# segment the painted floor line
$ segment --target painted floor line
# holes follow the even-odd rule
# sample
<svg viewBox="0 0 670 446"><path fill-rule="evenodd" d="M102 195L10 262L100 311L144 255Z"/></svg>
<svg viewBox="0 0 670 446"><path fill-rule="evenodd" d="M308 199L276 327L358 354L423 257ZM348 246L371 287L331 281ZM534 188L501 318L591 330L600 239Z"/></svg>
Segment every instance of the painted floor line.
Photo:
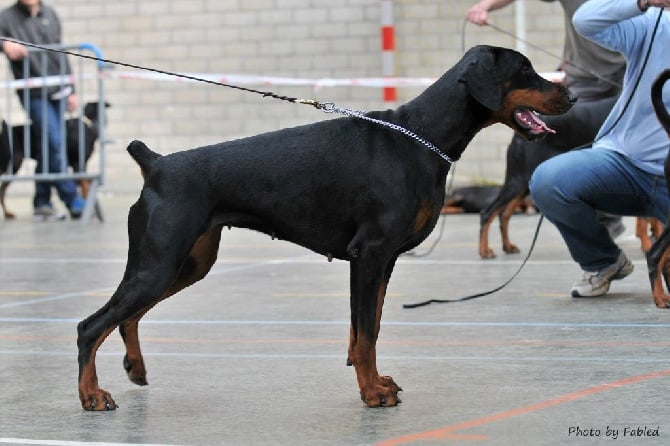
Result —
<svg viewBox="0 0 670 446"><path fill-rule="evenodd" d="M71 441L49 440L26 439L18 438L0 438L0 444L27 445L56 446L169 446L167 445L151 444L121 443L99 442L87 442Z"/></svg>
<svg viewBox="0 0 670 446"><path fill-rule="evenodd" d="M393 446L417 442L422 442L446 439L463 439L468 434L462 434L461 431L474 428L535 412L566 403L595 394L653 379L662 378L670 376L670 369L634 376L576 391L530 405L492 414L487 416L446 426L433 430L420 432L378 442L375 446ZM477 439L487 439L487 436L477 435Z"/></svg>
<svg viewBox="0 0 670 446"><path fill-rule="evenodd" d="M88 294L105 292L112 293L116 288L108 287L92 290L88 290L70 293L27 300L11 302L0 305L0 309L4 309L37 304L80 297ZM214 276L242 270L248 270L270 265L291 264L298 260L303 259L305 255L302 256L292 257L284 259L269 260L264 262L221 268L210 272L209 276Z"/></svg>
<svg viewBox="0 0 670 446"><path fill-rule="evenodd" d="M450 327L477 328L481 327L512 328L526 327L531 328L633 328L656 329L670 329L670 323L581 322L534 322L530 321L488 322L466 321L462 322L448 321L382 321L382 326L413 327ZM244 326L349 326L351 321L343 320L163 320L143 319L140 324L149 325L197 325ZM0 317L0 322L7 323L42 323L65 324L79 323L80 319L72 318L5 317ZM0 304L0 309L4 308Z"/></svg>
<svg viewBox="0 0 670 446"><path fill-rule="evenodd" d="M622 357L618 358L610 356L606 357L597 357L587 356L583 357L521 356L477 356L473 355L461 356L413 355L378 355L377 359L381 361L419 361L452 362L456 361L475 362L565 362L574 363L578 362L595 363L641 363L645 364L670 363L670 358L640 358ZM343 359L343 354L291 354L275 353L271 354L261 353L256 354L250 353L219 353L207 352L199 353L180 351L178 352L143 352L144 357L161 357L215 359L308 359ZM0 356L13 356L72 357L75 353L74 351L34 350L0 350ZM125 351L106 351L97 351L97 356L123 356Z"/></svg>

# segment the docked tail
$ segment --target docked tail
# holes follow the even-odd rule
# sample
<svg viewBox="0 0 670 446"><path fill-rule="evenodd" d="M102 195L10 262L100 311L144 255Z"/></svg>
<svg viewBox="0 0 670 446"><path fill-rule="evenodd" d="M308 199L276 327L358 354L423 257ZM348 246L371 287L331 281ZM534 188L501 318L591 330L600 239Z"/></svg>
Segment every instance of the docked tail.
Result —
<svg viewBox="0 0 670 446"><path fill-rule="evenodd" d="M142 142L138 140L134 140L128 145L127 150L140 167L142 171L142 175L146 178L146 174L150 172L153 164L156 160L162 157L161 155L152 151Z"/></svg>

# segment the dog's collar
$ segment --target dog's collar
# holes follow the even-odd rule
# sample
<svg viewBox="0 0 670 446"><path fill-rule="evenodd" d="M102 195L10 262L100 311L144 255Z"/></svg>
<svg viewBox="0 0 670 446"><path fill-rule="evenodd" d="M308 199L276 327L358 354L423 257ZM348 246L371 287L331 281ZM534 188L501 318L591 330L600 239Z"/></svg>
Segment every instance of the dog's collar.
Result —
<svg viewBox="0 0 670 446"><path fill-rule="evenodd" d="M454 164L456 160L454 160L429 141L421 137L415 133L399 125L367 116L361 111L335 107L334 103L329 102L325 103L319 103L316 107L327 113L336 113L354 117L368 121L391 129L401 133L413 139L438 155L443 160L450 165Z"/></svg>

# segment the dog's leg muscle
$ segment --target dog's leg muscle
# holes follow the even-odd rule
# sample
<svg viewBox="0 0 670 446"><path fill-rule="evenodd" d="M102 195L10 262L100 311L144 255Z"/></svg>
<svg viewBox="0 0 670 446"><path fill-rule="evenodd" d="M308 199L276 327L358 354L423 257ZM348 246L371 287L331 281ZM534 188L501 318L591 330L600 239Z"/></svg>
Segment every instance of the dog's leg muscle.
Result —
<svg viewBox="0 0 670 446"><path fill-rule="evenodd" d="M216 261L221 234L222 226L217 226L200 236L193 247L185 263L174 282L161 298L148 307L142 310L140 314L126 321L118 327L126 347L126 353L123 364L130 380L136 384L141 385L147 385L146 371L139 343L138 328L139 320L154 306L159 302L175 294L181 290L204 278Z"/></svg>
<svg viewBox="0 0 670 446"><path fill-rule="evenodd" d="M140 315L120 325L120 331L125 344L127 352L124 358L124 366L131 381L139 385L147 385L146 372L139 344L138 329L139 320L148 310L160 301L165 299L205 277L216 261L222 226L217 226L199 237L189 255L187 262L180 271L176 279L164 295L156 302L142 311Z"/></svg>

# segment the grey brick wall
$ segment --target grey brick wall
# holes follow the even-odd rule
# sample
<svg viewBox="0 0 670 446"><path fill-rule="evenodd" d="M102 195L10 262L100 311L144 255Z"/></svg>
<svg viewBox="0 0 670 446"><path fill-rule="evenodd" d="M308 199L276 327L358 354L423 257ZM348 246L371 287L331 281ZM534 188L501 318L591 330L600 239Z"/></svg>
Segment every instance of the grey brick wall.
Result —
<svg viewBox="0 0 670 446"><path fill-rule="evenodd" d="M91 42L100 47L106 58L167 70L316 78L381 76L380 25L380 2L376 0L341 0L337 2L321 0L45 0L59 11L64 24L66 43ZM136 190L140 185L139 172L125 152L126 144L133 139L142 139L155 150L164 153L328 118L314 109L210 85L110 79L106 83L106 97L113 105L108 114L108 135L115 141L107 147L107 189L113 191ZM395 55L396 75L437 77L460 58L463 37L466 47L482 43L514 47L514 40L491 30L470 25L463 28L463 15L474 0L396 0L394 4L397 50ZM503 178L505 148L512 133L507 128L497 126L483 131L470 146L456 169L458 182L484 181L499 182ZM335 101L342 106L366 110L385 108L398 105L383 103L381 90L361 88L323 88L316 91L312 87L258 86L285 95ZM548 51L561 55L563 15L558 5L526 0L528 40L539 44ZM559 61L530 48L527 53L539 71L552 71ZM513 6L494 13L494 23L514 32ZM399 93L402 102L419 93L417 89L402 89ZM5 0L0 4L3 8L14 1Z"/></svg>

